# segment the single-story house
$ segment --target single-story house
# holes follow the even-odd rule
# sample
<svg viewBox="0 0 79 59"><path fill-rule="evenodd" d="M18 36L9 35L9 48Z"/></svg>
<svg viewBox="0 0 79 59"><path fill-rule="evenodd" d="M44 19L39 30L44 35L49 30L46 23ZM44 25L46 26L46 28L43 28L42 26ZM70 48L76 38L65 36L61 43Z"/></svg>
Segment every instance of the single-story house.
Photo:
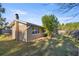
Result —
<svg viewBox="0 0 79 59"><path fill-rule="evenodd" d="M9 26L6 27L2 29L0 29L0 34L9 35L11 35L11 30Z"/></svg>
<svg viewBox="0 0 79 59"><path fill-rule="evenodd" d="M28 42L32 40L43 36L44 32L44 28L41 26L27 22L23 22L18 20L19 21L15 20L17 21L14 21L11 23L12 35L12 39L17 39L17 38L22 41ZM17 26L17 23L16 22L18 22L18 28L15 26ZM18 32L17 30L18 29Z"/></svg>
<svg viewBox="0 0 79 59"><path fill-rule="evenodd" d="M79 40L79 30L73 30L71 31L70 31L69 35L70 35L75 38Z"/></svg>
<svg viewBox="0 0 79 59"><path fill-rule="evenodd" d="M60 34L64 34L68 31L64 30L58 30L58 33Z"/></svg>

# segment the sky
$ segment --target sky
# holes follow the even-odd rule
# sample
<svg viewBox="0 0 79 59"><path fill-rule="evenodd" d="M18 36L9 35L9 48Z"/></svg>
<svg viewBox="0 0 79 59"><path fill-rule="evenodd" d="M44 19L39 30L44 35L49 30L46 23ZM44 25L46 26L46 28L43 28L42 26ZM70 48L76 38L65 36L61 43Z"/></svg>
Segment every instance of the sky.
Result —
<svg viewBox="0 0 79 59"><path fill-rule="evenodd" d="M62 23L77 22L79 22L79 4L76 6L70 9L68 8L73 6L66 6L69 4L64 5L64 4L48 3L4 3L3 2L2 7L5 8L5 14L4 12L3 17L7 18L6 19L6 21L10 22L9 23L13 21L14 19L15 21L15 15L16 13L19 14L19 20L26 22L28 22L39 25L42 25L41 18L42 20L42 16L47 15L51 15L51 14L56 16L57 17L59 22Z"/></svg>

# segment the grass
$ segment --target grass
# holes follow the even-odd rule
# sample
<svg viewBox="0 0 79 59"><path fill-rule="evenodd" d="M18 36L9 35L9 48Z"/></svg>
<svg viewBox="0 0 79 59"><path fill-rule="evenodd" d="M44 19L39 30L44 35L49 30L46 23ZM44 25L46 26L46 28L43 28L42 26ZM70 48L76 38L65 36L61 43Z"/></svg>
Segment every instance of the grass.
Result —
<svg viewBox="0 0 79 59"><path fill-rule="evenodd" d="M11 40L10 38L3 35L1 35L0 38L0 55L5 56L25 56L23 55L30 56L71 56L75 55L73 56L77 55L77 47L76 47L71 39L72 39L74 38L70 38L62 36L58 36L57 39L58 40L48 39L42 40L38 41L38 40L30 42L24 43L26 42L18 42L14 40Z"/></svg>

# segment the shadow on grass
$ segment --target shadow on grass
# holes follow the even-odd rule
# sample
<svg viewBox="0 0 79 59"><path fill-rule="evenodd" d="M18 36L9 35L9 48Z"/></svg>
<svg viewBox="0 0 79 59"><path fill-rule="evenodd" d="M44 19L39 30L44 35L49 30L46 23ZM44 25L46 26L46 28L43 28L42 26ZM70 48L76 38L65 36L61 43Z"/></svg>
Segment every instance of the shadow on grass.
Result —
<svg viewBox="0 0 79 59"><path fill-rule="evenodd" d="M41 55L42 55L41 52L39 52L42 47L43 47L44 43L44 41L40 42L42 43L38 42L39 43L33 42L26 42L28 43L22 42L18 42L14 40L10 40L8 41L0 41L0 55L36 55L34 54ZM37 44L34 46L32 45ZM38 53L39 54L37 54L37 53Z"/></svg>
<svg viewBox="0 0 79 59"><path fill-rule="evenodd" d="M23 55L32 56L71 56L69 55L73 56L71 55L76 56L77 54L77 49L71 41L68 39L71 39L67 37L63 37L62 40L51 40L53 39L41 41L30 42L24 43L26 42L18 42L14 40L5 41L7 40L3 41L0 41L0 55L11 56L25 56Z"/></svg>

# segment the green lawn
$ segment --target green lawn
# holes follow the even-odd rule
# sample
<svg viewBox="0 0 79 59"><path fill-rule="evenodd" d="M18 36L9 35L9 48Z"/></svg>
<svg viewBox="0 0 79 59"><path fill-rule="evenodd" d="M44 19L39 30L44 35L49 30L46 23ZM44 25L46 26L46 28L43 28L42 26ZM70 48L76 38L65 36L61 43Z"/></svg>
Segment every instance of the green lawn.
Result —
<svg viewBox="0 0 79 59"><path fill-rule="evenodd" d="M24 42L18 42L14 40L10 40L9 38L4 36L5 35L1 35L0 38L0 55L4 56L9 55L13 56L17 56L20 55L18 56L23 55L32 56L36 55L34 56L48 56L46 55L53 56L64 56L77 55L77 48L74 42L74 40L72 41L71 39L73 38L64 37L60 36L56 37L59 38L57 40L49 39L50 40L47 39L38 41L38 40L31 42L26 43Z"/></svg>

